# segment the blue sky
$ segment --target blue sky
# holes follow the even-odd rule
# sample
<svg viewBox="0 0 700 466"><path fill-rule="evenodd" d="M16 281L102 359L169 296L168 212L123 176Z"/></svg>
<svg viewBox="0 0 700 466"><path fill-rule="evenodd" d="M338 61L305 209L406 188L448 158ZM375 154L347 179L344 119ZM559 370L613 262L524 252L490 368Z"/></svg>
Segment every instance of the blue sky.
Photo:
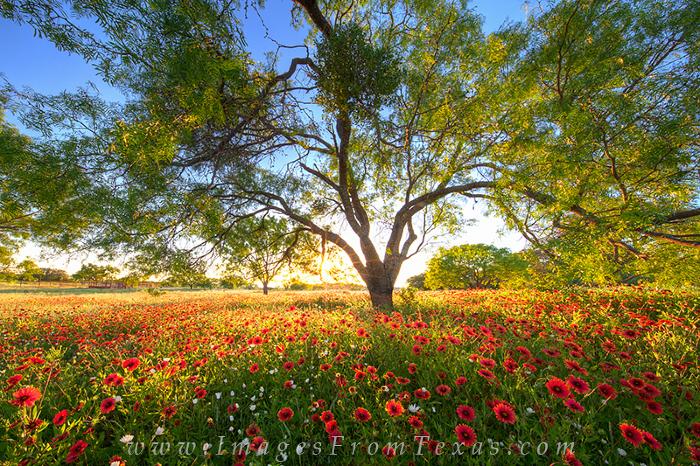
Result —
<svg viewBox="0 0 700 466"><path fill-rule="evenodd" d="M118 91L108 86L81 57L57 50L49 41L35 37L31 28L0 19L0 73L15 87L29 87L41 93L53 94L66 90L73 90L89 81L93 82L106 100L123 100ZM525 241L517 233L499 234L502 224L499 220L483 216L479 208L475 208L470 214L476 221L474 226L465 228L465 234L450 241L455 244L484 242L517 250L525 246ZM300 44L306 32L294 30L289 24L291 0L268 0L262 14L270 35L277 41L287 44ZM470 4L483 17L485 32L494 31L506 21L519 21L525 17L524 0L477 0ZM274 43L265 37L265 31L257 14L250 9L244 23L244 29L249 46L255 57L260 59L265 51L274 50ZM42 251L31 244L19 253L18 258L33 257L42 265L65 268L71 272L77 270L83 260L95 258L83 256L70 257L66 256L42 257ZM420 254L406 264L399 279L399 285L408 277L423 270L429 254ZM8 121L17 125L17 120L8 114Z"/></svg>

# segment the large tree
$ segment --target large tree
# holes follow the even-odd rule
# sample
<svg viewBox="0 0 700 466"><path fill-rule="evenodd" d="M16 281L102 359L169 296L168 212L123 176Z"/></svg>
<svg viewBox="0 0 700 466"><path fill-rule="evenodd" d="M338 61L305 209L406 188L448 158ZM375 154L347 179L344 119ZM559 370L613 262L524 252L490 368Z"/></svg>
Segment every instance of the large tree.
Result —
<svg viewBox="0 0 700 466"><path fill-rule="evenodd" d="M260 281L263 292L267 296L271 281L285 271L293 272L297 270L308 271L311 267L318 254L318 245L305 228L291 225L287 219L268 216L258 218L252 217L239 221L226 240L221 243L219 247L221 257L225 262L226 268L229 274L242 276L246 281L251 282Z"/></svg>
<svg viewBox="0 0 700 466"><path fill-rule="evenodd" d="M367 285L374 305L391 305L393 286L403 263L418 252L432 232L457 226L463 198L485 199L537 245L549 250L562 238L591 238L598 249L601 241L632 254L643 254L635 238L671 241L679 245L696 246L695 233L683 225L697 216L697 115L697 4L691 1L629 0L562 0L532 15L527 24L509 26L489 35L482 34L480 18L461 1L297 0L291 20L309 32L304 44L278 44L264 62L253 60L238 22L240 3L210 0L151 2L42 2L3 1L3 15L31 25L60 48L83 55L107 81L128 93L128 103L120 107L106 105L86 92L49 98L32 94L23 122L40 130L83 169L95 174L94 183L111 196L92 244L157 251L198 238L212 249L229 234L236 222L254 215L278 214L343 249ZM101 31L82 28L76 18L95 20Z"/></svg>
<svg viewBox="0 0 700 466"><path fill-rule="evenodd" d="M432 230L455 223L457 196L480 197L496 176L486 154L499 142L496 124L499 102L493 91L510 54L502 39L482 35L479 18L461 2L297 2L293 12L294 22L308 27L308 42L292 49L302 53L283 64L279 53L268 63L255 63L246 52L237 19L237 2L196 1L134 4L114 2L76 3L68 13L59 2L10 3L5 15L29 23L64 49L80 53L93 62L104 79L129 91L131 100L110 128L99 132L89 152L103 155L85 158L106 173L118 173L118 184L128 178L110 215L125 214L107 242L113 246L142 235L174 240L175 232L197 236L219 221L218 235L228 232L230 223L253 212L281 214L344 250L367 285L374 305L391 305L392 291L402 264L419 250ZM79 28L71 18L76 15L100 18L101 35ZM54 102L44 100L43 111L47 113Z"/></svg>
<svg viewBox="0 0 700 466"><path fill-rule="evenodd" d="M521 104L507 116L509 149L497 157L506 169L494 194L496 207L535 245L567 269L578 268L575 279L585 282L616 282L633 279L654 265L642 262L657 262L659 250L700 265L699 150L700 72L700 4L690 1L637 0L633 1L569 0L556 3L551 9L533 11L528 48L512 76Z"/></svg>
<svg viewBox="0 0 700 466"><path fill-rule="evenodd" d="M29 237L42 244L61 247L75 244L75 240L86 232L91 223L101 217L94 216L100 197L87 172L63 151L61 145L47 144L34 141L5 120L4 112L7 101L6 89L0 88L0 267L11 265L12 256Z"/></svg>

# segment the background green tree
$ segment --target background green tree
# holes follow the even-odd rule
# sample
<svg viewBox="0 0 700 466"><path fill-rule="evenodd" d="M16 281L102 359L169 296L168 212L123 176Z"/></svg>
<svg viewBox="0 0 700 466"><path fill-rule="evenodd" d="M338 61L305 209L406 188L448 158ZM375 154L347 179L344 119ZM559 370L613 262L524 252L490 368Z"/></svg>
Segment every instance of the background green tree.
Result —
<svg viewBox="0 0 700 466"><path fill-rule="evenodd" d="M671 263L661 257L675 256L678 263L698 255L688 249L700 250L700 209L698 205L698 114L700 98L699 39L700 4L693 1L603 1L563 0L537 11L529 18L529 43L511 76L511 88L519 103L506 117L509 143L495 160L504 167L492 205L537 248L548 255L547 262L579 283L609 283L634 282Z"/></svg>
<svg viewBox="0 0 700 466"><path fill-rule="evenodd" d="M29 259L25 259L17 265L17 269L16 278L21 283L38 281L42 274L42 271L39 267L33 260Z"/></svg>
<svg viewBox="0 0 700 466"><path fill-rule="evenodd" d="M425 288L430 289L496 288L505 283L515 284L526 281L525 276L528 266L527 262L518 255L505 248L498 248L490 245L480 244L468 244L449 248L440 248L435 256L429 260L425 276Z"/></svg>
<svg viewBox="0 0 700 466"><path fill-rule="evenodd" d="M282 272L310 271L318 254L318 244L305 228L301 228L292 224L286 219L267 216L261 218L251 217L238 222L228 239L220 245L220 255L224 260L228 273L240 275L248 281L257 281L261 283L264 294L268 294L269 283Z"/></svg>
<svg viewBox="0 0 700 466"><path fill-rule="evenodd" d="M407 279L407 285L409 286L420 290L425 288L425 285L426 273L416 275L412 276Z"/></svg>
<svg viewBox="0 0 700 466"><path fill-rule="evenodd" d="M110 265L98 265L91 263L85 263L87 264L82 264L80 269L72 275L72 279L76 281L99 281L97 282L111 281L116 279L119 273L119 269Z"/></svg>
<svg viewBox="0 0 700 466"><path fill-rule="evenodd" d="M64 270L55 268L41 268L41 274L40 281L69 281L70 277L68 273Z"/></svg>

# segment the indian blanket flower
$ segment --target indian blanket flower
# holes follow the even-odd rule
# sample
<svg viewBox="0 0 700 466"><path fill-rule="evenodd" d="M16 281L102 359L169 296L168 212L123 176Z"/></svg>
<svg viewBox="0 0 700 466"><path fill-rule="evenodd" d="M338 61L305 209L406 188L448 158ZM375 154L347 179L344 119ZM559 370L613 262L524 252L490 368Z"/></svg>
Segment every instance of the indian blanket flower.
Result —
<svg viewBox="0 0 700 466"><path fill-rule="evenodd" d="M137 358L133 357L127 359L123 361L122 366L126 370L131 372L138 368L140 364L140 360Z"/></svg>
<svg viewBox="0 0 700 466"><path fill-rule="evenodd" d="M115 398L110 397L105 399L101 402L100 409L103 414L107 414L111 412L115 409L116 405L116 401Z"/></svg>
<svg viewBox="0 0 700 466"><path fill-rule="evenodd" d="M64 409L56 413L53 419L53 424L56 426L60 426L64 424L67 419L68 415L68 411Z"/></svg>
<svg viewBox="0 0 700 466"><path fill-rule="evenodd" d="M650 433L646 431L642 431L643 440L648 446L654 450L658 451L662 449L662 444Z"/></svg>
<svg viewBox="0 0 700 466"><path fill-rule="evenodd" d="M556 377L552 377L545 385L551 395L560 398L565 399L569 397L570 393L569 389L566 383L561 379Z"/></svg>
<svg viewBox="0 0 700 466"><path fill-rule="evenodd" d="M41 398L41 392L36 388L32 386L26 386L28 387L23 387L13 393L13 400L10 402L14 405L20 407L30 407L34 406L35 402Z"/></svg>
<svg viewBox="0 0 700 466"><path fill-rule="evenodd" d="M586 394L590 389L588 383L584 380L578 377L571 375L567 380L569 387L577 393L582 394Z"/></svg>
<svg viewBox="0 0 700 466"><path fill-rule="evenodd" d="M442 384L440 384L435 388L435 392L442 396L445 396L451 393L451 389L448 385Z"/></svg>
<svg viewBox="0 0 700 466"><path fill-rule="evenodd" d="M575 456L574 452L567 448L564 455L564 459L565 463L569 466L583 466L583 463L579 460Z"/></svg>
<svg viewBox="0 0 700 466"><path fill-rule="evenodd" d="M283 407L278 411L277 415L278 419L282 422L286 422L290 420L291 420L294 415L294 413L292 409L288 407Z"/></svg>
<svg viewBox="0 0 700 466"><path fill-rule="evenodd" d="M466 405L461 405L456 408L456 414L461 420L465 420L469 422L473 421L475 418L475 411L473 407Z"/></svg>
<svg viewBox="0 0 700 466"><path fill-rule="evenodd" d="M620 423L619 428L623 437L630 443L636 447L640 446L644 441L644 437L642 432L635 426L630 424L624 423Z"/></svg>
<svg viewBox="0 0 700 466"><path fill-rule="evenodd" d="M69 452L65 460L66 463L72 463L76 461L83 453L88 446L87 442L81 439L77 441L70 447Z"/></svg>
<svg viewBox="0 0 700 466"><path fill-rule="evenodd" d="M471 427L464 424L458 424L454 430L457 436L458 441L465 446L469 447L475 444L477 439L475 432Z"/></svg>
<svg viewBox="0 0 700 466"><path fill-rule="evenodd" d="M393 400L388 400L385 406L386 411L390 416L395 417L399 416L404 413L404 408L400 402Z"/></svg>
<svg viewBox="0 0 700 466"><path fill-rule="evenodd" d="M498 403L493 407L493 411L496 416L497 420L503 423L510 424L514 424L517 419L514 408L508 404L504 403Z"/></svg>
<svg viewBox="0 0 700 466"><path fill-rule="evenodd" d="M617 396L617 391L610 385L606 383L602 383L597 386L597 390L600 394L602 396L607 399L611 400L616 398Z"/></svg>
<svg viewBox="0 0 700 466"><path fill-rule="evenodd" d="M355 410L354 415L355 419L360 422L368 422L372 417L369 411L364 408L360 407Z"/></svg>
<svg viewBox="0 0 700 466"><path fill-rule="evenodd" d="M586 410L585 409L579 402L572 398L570 398L566 400L565 399L564 403L567 408L574 412L583 412Z"/></svg>
<svg viewBox="0 0 700 466"><path fill-rule="evenodd" d="M15 386L22 380L23 376L21 374L17 374L8 378L7 382L7 386L6 390L8 390L14 387Z"/></svg>

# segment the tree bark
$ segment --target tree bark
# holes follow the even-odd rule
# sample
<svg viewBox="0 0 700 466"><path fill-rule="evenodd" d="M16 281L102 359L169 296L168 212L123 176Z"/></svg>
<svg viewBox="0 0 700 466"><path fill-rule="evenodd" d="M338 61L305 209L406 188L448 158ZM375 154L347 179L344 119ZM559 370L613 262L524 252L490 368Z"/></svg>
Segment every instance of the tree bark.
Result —
<svg viewBox="0 0 700 466"><path fill-rule="evenodd" d="M384 264L378 263L370 267L369 275L365 280L370 296L372 304L375 308L388 310L393 308L393 294L395 279L385 272Z"/></svg>
<svg viewBox="0 0 700 466"><path fill-rule="evenodd" d="M373 307L386 310L393 309L393 287L390 289L381 290L373 289L369 289L370 297Z"/></svg>
<svg viewBox="0 0 700 466"><path fill-rule="evenodd" d="M268 284L268 282L264 281L263 282L263 293L264 295L268 295L269 291Z"/></svg>

